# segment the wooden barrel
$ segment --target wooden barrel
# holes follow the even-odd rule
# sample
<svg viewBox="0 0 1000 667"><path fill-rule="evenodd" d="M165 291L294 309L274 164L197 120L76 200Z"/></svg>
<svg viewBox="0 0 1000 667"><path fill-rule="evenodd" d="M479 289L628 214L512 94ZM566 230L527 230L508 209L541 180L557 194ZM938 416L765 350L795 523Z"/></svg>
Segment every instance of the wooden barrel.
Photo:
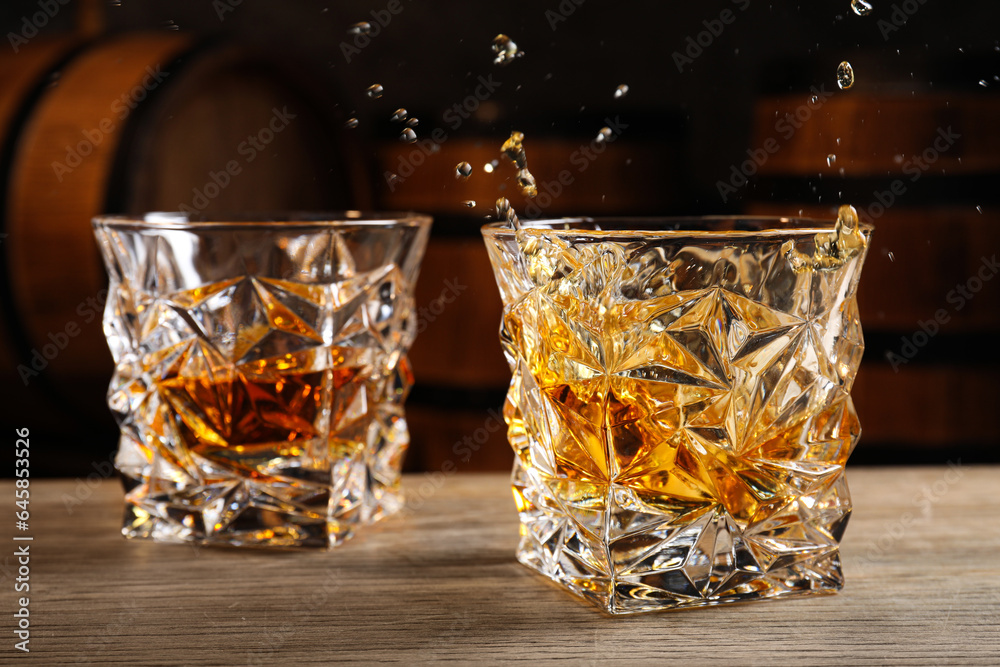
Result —
<svg viewBox="0 0 1000 667"><path fill-rule="evenodd" d="M99 213L139 213L152 210L218 211L223 210L338 209L370 206L363 177L367 172L343 133L328 86L292 63L233 44L167 32L123 35L76 46L52 46L33 61L21 60L23 54L0 56L0 81L16 72L19 85L4 87L0 102L4 163L2 265L0 364L8 383L4 422L29 423L57 435L98 433L105 446L115 440L103 396L112 368L100 321L106 279L91 232L90 219Z"/></svg>
<svg viewBox="0 0 1000 667"><path fill-rule="evenodd" d="M747 186L751 213L833 218L836 204L850 203L876 228L858 293L866 344L865 356L853 392L864 433L856 461L907 462L957 457L996 460L1000 435L995 376L1000 367L996 343L1000 330L1000 270L994 258L1000 257L1000 199L993 185L1000 174L1000 137L994 127L1000 112L1000 96L983 92L924 93L920 96L852 93L833 95L803 121L804 109L813 104L810 94L764 97L757 105L753 146L775 146ZM778 123L798 113L801 126L793 133Z"/></svg>

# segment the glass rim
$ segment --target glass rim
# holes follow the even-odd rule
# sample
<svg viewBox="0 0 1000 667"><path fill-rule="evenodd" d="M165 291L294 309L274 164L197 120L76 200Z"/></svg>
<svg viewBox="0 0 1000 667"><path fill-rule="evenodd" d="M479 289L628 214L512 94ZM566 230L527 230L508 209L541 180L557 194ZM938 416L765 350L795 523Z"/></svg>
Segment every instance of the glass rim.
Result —
<svg viewBox="0 0 1000 667"><path fill-rule="evenodd" d="M818 219L760 215L716 215L708 216L581 216L521 221L521 229L528 232L549 233L559 236L591 236L599 238L695 238L714 239L757 237L798 237L832 232L835 228L837 219ZM481 226L483 236L495 238L514 237L515 230L507 222L497 221ZM858 230L869 233L875 229L873 224L858 220Z"/></svg>
<svg viewBox="0 0 1000 667"><path fill-rule="evenodd" d="M113 214L94 216L91 221L92 227L127 230L183 230L187 231L228 229L268 231L283 230L315 230L351 227L429 227L433 221L430 215L415 212L343 210L339 211L291 211L242 211L190 214L178 211L155 211L134 215Z"/></svg>

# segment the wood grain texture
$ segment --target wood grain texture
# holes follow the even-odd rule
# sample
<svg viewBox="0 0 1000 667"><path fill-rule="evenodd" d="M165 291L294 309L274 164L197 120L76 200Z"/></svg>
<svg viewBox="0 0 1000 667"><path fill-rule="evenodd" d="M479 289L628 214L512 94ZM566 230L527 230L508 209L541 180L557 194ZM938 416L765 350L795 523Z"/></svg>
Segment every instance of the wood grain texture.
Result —
<svg viewBox="0 0 1000 667"><path fill-rule="evenodd" d="M505 474L453 475L437 490L424 475L407 478L412 509L368 530L334 552L276 552L209 549L124 541L118 531L122 495L116 481L103 482L68 513L65 501L87 487L71 480L32 482L31 655L15 654L9 629L15 604L8 559L3 570L5 645L0 646L0 664L56 664L78 663L150 665L330 664L334 662L459 663L531 662L577 664L617 663L782 665L819 664L1000 664L1000 495L996 491L1000 467L852 469L849 472L856 510L842 546L848 586L839 595L616 618L608 617L518 565L513 558L518 528ZM13 499L12 482L5 481L1 497Z"/></svg>

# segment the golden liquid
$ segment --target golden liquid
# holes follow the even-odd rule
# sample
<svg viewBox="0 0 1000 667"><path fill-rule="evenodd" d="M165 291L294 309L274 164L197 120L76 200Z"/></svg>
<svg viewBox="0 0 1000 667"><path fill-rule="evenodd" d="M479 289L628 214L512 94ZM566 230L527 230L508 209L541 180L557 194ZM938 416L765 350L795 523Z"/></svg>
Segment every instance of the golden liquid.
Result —
<svg viewBox="0 0 1000 667"><path fill-rule="evenodd" d="M251 472L280 460L312 456L328 466L328 444L352 448L356 445L342 443L333 436L328 443L326 435L333 427L323 419L324 406L328 403L332 422L336 424L350 406L358 389L359 367L345 367L332 370L303 370L290 363L288 358L262 360L217 371L190 376L171 374L157 382L157 387L168 408L169 418L174 421L185 449L207 459ZM326 385L332 386L332 396L327 396Z"/></svg>
<svg viewBox="0 0 1000 667"><path fill-rule="evenodd" d="M634 491L646 502L677 514L719 504L742 526L761 519L801 494L801 466L809 467L819 477L847 463L851 434L859 429L853 412L845 408L846 394L833 402L808 387L821 370L806 358L796 360L803 368L791 373L773 362L794 346L805 325L776 325L771 312L740 296L718 288L630 302L609 294L600 279L581 278L557 289L551 286L516 303L506 314L501 336L509 356L525 360L507 403L511 440L524 468L546 467L538 448L551 451L555 469L542 475L574 482L573 493L598 498L613 486ZM700 304L689 311L686 322L663 325L659 317L685 300L698 298ZM535 385L546 400L527 400L525 385ZM747 331L743 344L734 343L734 331ZM775 249L761 244L760 253Z"/></svg>

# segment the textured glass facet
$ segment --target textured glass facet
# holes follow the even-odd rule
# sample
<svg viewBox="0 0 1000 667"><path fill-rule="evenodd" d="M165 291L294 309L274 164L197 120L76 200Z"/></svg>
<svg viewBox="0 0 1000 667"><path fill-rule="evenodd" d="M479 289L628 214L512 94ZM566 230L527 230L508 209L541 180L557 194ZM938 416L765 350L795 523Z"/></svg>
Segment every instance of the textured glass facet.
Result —
<svg viewBox="0 0 1000 667"><path fill-rule="evenodd" d="M838 249L832 223L797 229L778 221L690 220L678 231L628 230L650 220L538 223L518 234L491 224L483 230L504 303L501 341L513 375L505 407L509 440L516 454L512 478L521 534L518 560L613 614L837 591L843 584L838 545L852 509L843 468L861 432L849 393L864 348L854 296L871 228L854 228L853 247Z"/></svg>
<svg viewBox="0 0 1000 667"><path fill-rule="evenodd" d="M116 365L107 400L122 430L116 464L126 486L125 536L175 542L286 547L328 547L347 539L358 524L376 521L400 508L399 469L409 441L402 405L412 380L406 354L415 332L413 290L429 227L430 219L211 223L169 217L158 223L111 218L96 219L95 230L111 280L103 324Z"/></svg>

